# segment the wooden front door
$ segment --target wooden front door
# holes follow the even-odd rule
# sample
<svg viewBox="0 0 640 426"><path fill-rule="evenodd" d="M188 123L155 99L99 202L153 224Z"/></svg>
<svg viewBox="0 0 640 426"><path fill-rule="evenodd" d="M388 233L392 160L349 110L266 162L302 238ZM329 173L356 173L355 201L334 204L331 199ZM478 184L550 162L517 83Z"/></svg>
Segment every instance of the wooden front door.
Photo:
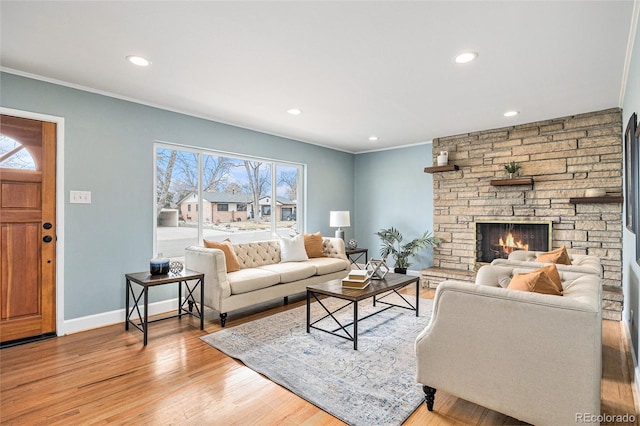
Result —
<svg viewBox="0 0 640 426"><path fill-rule="evenodd" d="M0 114L0 215L0 342L5 343L11 341L55 333L56 257L55 177L56 173L56 124Z"/></svg>

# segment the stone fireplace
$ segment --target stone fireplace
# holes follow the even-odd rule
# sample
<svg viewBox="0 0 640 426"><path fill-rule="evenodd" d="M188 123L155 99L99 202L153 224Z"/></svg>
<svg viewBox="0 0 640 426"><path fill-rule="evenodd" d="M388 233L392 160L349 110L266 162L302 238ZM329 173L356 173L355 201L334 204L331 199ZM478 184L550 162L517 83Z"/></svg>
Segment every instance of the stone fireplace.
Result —
<svg viewBox="0 0 640 426"><path fill-rule="evenodd" d="M476 263L483 264L491 263L495 259L507 259L509 254L516 250L549 251L552 246L552 222L548 221L475 221Z"/></svg>
<svg viewBox="0 0 640 426"><path fill-rule="evenodd" d="M434 269L471 274L478 268L476 232L477 224L487 222L543 222L552 224L551 240L540 237L534 239L549 241L550 249L566 246L570 254L586 254L599 256L604 269L603 318L620 320L622 308L621 278L622 272L622 204L618 201L605 202L584 200L578 202L572 201L577 197L585 197L585 189L596 188L605 190L607 194L620 196L622 192L622 117L620 108L606 110L526 124L433 139L433 164L437 164L436 157L440 151L448 151L450 171L431 170L434 193L434 235L443 241L434 251ZM518 162L522 166L520 179L509 182L504 165L512 161ZM522 243L531 245L531 241L520 238ZM483 252L493 248L480 247Z"/></svg>

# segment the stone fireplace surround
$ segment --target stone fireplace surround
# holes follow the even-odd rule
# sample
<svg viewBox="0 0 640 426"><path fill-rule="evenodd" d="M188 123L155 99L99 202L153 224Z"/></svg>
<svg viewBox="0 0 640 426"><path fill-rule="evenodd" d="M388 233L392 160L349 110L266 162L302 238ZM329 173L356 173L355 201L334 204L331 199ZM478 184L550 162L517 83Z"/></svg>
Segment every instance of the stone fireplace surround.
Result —
<svg viewBox="0 0 640 426"><path fill-rule="evenodd" d="M622 206L621 202L601 203L572 203L569 198L584 197L586 188L602 188L610 195L620 196L622 192L622 111L618 108L600 111L508 127L433 139L433 165L440 151L448 151L449 164L457 166L459 170L433 173L434 203L434 234L442 240L441 245L434 250L434 267L470 272L476 270L476 247L474 222L479 221L549 221L553 223L552 241L553 249L565 245L570 253L595 255L600 257L604 269L603 318L621 321L622 303L621 279L622 269ZM521 176L533 178L533 182L528 184L494 186L491 181L508 178L503 165L514 160L522 165Z"/></svg>

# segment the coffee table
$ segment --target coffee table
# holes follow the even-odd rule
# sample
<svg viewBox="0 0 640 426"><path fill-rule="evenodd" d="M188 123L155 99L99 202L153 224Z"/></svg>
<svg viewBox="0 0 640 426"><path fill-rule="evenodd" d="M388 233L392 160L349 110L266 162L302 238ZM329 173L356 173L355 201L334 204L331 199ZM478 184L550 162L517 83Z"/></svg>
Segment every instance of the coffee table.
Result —
<svg viewBox="0 0 640 426"><path fill-rule="evenodd" d="M334 280L320 284L307 286L307 334L313 328L354 342L354 350L357 350L358 323L374 315L392 308L396 307L415 311L416 316L419 316L419 277L400 274L388 273L383 280L371 280L369 286L364 289L357 289L343 288L341 280ZM358 302L369 298L373 298L373 307L383 303L385 307L362 318L358 318ZM348 303L334 310L328 309L319 297L319 294L347 301ZM353 321L343 325L333 314L353 305ZM404 295L400 294L397 290L415 283L416 288L415 305L410 302ZM326 312L324 316L312 322L311 317L311 302L314 298ZM329 317L337 323L337 328L330 330L314 326L319 322ZM405 306L381 300L392 294L397 295L406 302ZM351 334L347 328L353 324L353 331Z"/></svg>

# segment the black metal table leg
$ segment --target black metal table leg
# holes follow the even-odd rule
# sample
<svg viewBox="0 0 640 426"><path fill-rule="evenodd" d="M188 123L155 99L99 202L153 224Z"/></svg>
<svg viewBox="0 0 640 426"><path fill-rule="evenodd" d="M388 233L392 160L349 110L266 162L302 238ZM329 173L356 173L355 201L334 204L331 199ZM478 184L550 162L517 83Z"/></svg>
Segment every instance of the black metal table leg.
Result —
<svg viewBox="0 0 640 426"><path fill-rule="evenodd" d="M358 329L358 302L356 301L353 303L354 307L354 317L353 321L354 333L353 338L354 336L354 350L357 350Z"/></svg>
<svg viewBox="0 0 640 426"><path fill-rule="evenodd" d="M182 297L182 287L183 281L178 281L178 317L180 318L182 317L182 313L183 307L182 309L183 304Z"/></svg>
<svg viewBox="0 0 640 426"><path fill-rule="evenodd" d="M202 278L198 280L198 283L200 287L200 329L204 331L204 304L203 306L204 300L204 287L203 278Z"/></svg>
<svg viewBox="0 0 640 426"><path fill-rule="evenodd" d="M310 333L310 321L311 317L310 310L311 297L311 293L308 289L307 291L307 295L306 312L306 329L307 333Z"/></svg>
<svg viewBox="0 0 640 426"><path fill-rule="evenodd" d="M130 314L129 310L130 306L130 296L129 292L132 291L131 288L131 283L129 279L127 277L126 282L126 311L125 326L125 330L129 330L129 322Z"/></svg>
<svg viewBox="0 0 640 426"><path fill-rule="evenodd" d="M419 299L420 290L419 281L420 280L416 281L416 317L420 316L419 315L419 303L420 297Z"/></svg>
<svg viewBox="0 0 640 426"><path fill-rule="evenodd" d="M148 338L148 287L144 287L144 319L143 323L144 335L144 346L148 345L147 344Z"/></svg>

